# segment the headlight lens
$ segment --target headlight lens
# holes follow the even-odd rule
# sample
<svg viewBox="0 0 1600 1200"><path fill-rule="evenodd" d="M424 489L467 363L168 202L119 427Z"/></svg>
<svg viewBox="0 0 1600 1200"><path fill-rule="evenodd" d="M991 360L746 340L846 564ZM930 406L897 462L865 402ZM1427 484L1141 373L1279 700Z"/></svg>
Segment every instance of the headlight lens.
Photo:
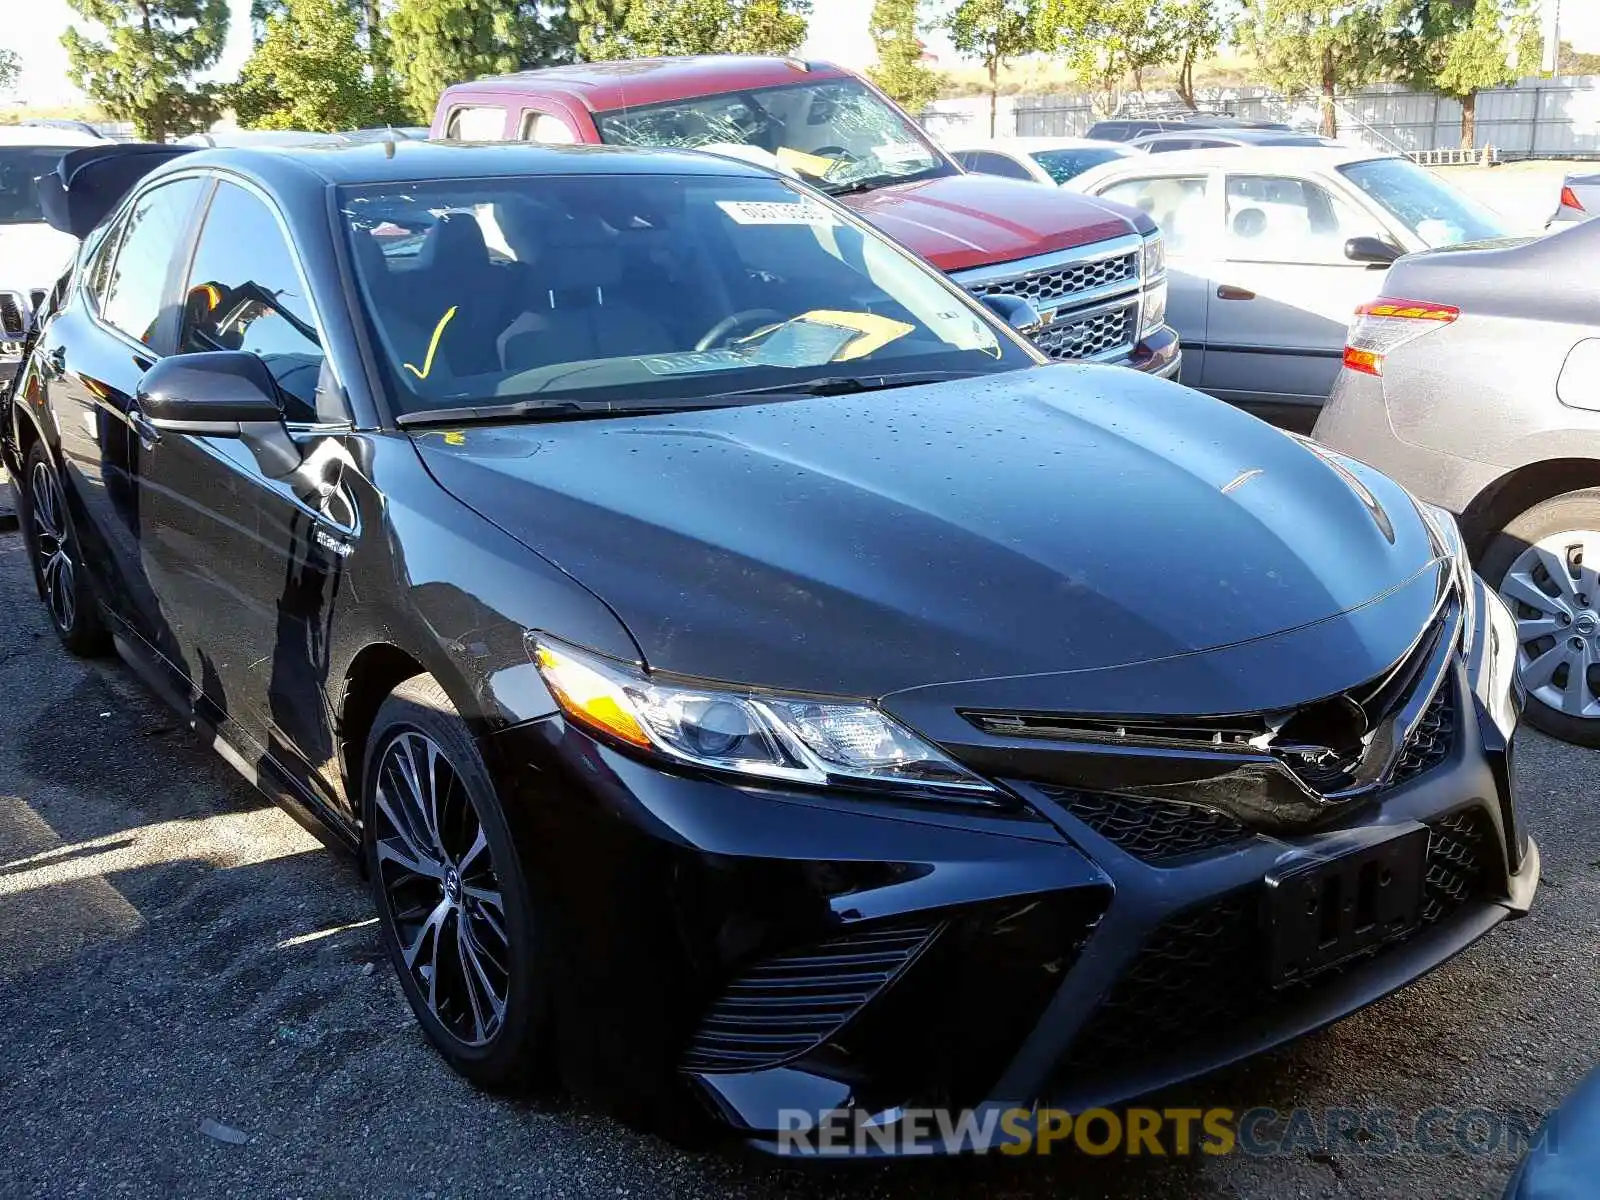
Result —
<svg viewBox="0 0 1600 1200"><path fill-rule="evenodd" d="M1158 232L1145 236L1143 244L1143 253L1142 276L1147 282L1165 274L1165 253L1163 236Z"/></svg>
<svg viewBox="0 0 1600 1200"><path fill-rule="evenodd" d="M541 637L532 638L533 658L557 702L569 718L632 745L685 764L761 778L815 785L850 783L929 791L985 803L999 800L999 791L871 705L820 700L656 678L636 669Z"/></svg>
<svg viewBox="0 0 1600 1200"><path fill-rule="evenodd" d="M1142 302L1140 336L1146 336L1157 331L1165 322L1168 287L1165 275L1165 260L1164 237L1158 232L1144 237L1142 249L1141 276L1145 289Z"/></svg>
<svg viewBox="0 0 1600 1200"><path fill-rule="evenodd" d="M1415 503L1428 529L1437 552L1451 559L1463 609L1463 654L1470 658L1477 626L1477 602L1474 576L1457 519L1448 510L1419 500Z"/></svg>
<svg viewBox="0 0 1600 1200"><path fill-rule="evenodd" d="M1165 322L1168 293L1168 282L1163 279L1147 289L1144 295L1141 336L1146 336L1158 330Z"/></svg>

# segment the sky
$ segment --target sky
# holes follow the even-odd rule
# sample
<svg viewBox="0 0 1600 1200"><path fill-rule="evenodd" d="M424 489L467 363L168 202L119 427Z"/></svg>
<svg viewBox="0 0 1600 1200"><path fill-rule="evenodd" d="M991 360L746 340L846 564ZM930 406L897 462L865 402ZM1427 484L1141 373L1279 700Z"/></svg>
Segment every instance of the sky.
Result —
<svg viewBox="0 0 1600 1200"><path fill-rule="evenodd" d="M26 4L29 12L27 22L6 21L0 43L18 52L23 62L22 77L15 97L36 105L69 105L82 98L67 76L66 57L59 38L73 16L65 0L7 0L11 4ZM867 65L874 58L866 24L871 6L869 0L814 0L809 36L801 51L808 57L827 59L855 69ZM1561 0L1562 37L1583 51L1600 52L1600 3L1595 0ZM249 0L230 0L232 11L228 42L222 59L212 76L231 80L250 51ZM942 60L951 57L948 43L937 37L928 37L929 49Z"/></svg>

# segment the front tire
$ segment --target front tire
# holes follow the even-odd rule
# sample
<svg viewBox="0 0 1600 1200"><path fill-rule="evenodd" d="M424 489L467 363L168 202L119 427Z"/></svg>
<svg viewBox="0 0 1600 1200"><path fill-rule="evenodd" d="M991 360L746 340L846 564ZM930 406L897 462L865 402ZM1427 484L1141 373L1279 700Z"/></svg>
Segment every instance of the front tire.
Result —
<svg viewBox="0 0 1600 1200"><path fill-rule="evenodd" d="M67 506L61 480L42 443L35 443L26 457L22 478L14 483L19 518L40 598L45 604L58 637L69 652L80 657L99 657L112 652L112 639L102 619Z"/></svg>
<svg viewBox="0 0 1600 1200"><path fill-rule="evenodd" d="M1518 674L1528 692L1527 719L1533 726L1553 736L1584 746L1600 747L1600 489L1585 489L1550 498L1521 514L1493 539L1479 563L1480 574L1508 605L1518 626Z"/></svg>
<svg viewBox="0 0 1600 1200"><path fill-rule="evenodd" d="M550 990L545 939L504 812L470 731L436 680L421 675L400 685L380 707L369 739L363 775L364 838L369 874L386 949L424 1034L454 1070L483 1087L515 1089L540 1079L547 1058Z"/></svg>

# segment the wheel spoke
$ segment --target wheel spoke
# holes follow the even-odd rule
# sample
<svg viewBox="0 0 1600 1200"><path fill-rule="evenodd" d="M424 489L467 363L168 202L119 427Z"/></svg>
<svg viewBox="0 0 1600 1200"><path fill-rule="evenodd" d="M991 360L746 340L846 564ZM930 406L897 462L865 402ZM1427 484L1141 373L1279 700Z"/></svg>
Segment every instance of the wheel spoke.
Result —
<svg viewBox="0 0 1600 1200"><path fill-rule="evenodd" d="M1535 584L1531 576L1514 570L1507 574L1498 589L1502 597L1520 602L1547 614L1557 615L1567 611L1570 616L1569 606L1564 600L1551 597Z"/></svg>
<svg viewBox="0 0 1600 1200"><path fill-rule="evenodd" d="M458 862L458 868L464 878L471 874L472 864L479 855L487 852L487 838L480 824L476 837L467 851Z"/></svg>
<svg viewBox="0 0 1600 1200"><path fill-rule="evenodd" d="M425 944L429 939L429 933L433 934L432 940L434 944L433 957L436 963L438 934L441 927L451 912L453 907L447 899L442 898L424 920L411 944L403 948L403 956L408 968L415 969Z"/></svg>
<svg viewBox="0 0 1600 1200"><path fill-rule="evenodd" d="M387 862L396 864L403 870L411 874L441 881L445 874L444 866L431 857L425 854L402 832L397 831L398 837L379 839L376 843L376 853L380 864Z"/></svg>
<svg viewBox="0 0 1600 1200"><path fill-rule="evenodd" d="M1566 660L1567 648L1563 642L1558 641L1556 645L1536 657L1529 660L1523 670L1523 683L1531 690L1542 688L1549 684L1560 665Z"/></svg>
<svg viewBox="0 0 1600 1200"><path fill-rule="evenodd" d="M1518 642L1524 645L1545 636L1561 637L1570 625L1564 627L1557 618L1546 615L1538 618L1520 619L1516 620L1516 629Z"/></svg>
<svg viewBox="0 0 1600 1200"><path fill-rule="evenodd" d="M463 979L473 1015L478 1040L485 1040L497 1029L504 1016L505 1001L497 992L480 957L480 951L468 920L457 919L457 946L463 969Z"/></svg>

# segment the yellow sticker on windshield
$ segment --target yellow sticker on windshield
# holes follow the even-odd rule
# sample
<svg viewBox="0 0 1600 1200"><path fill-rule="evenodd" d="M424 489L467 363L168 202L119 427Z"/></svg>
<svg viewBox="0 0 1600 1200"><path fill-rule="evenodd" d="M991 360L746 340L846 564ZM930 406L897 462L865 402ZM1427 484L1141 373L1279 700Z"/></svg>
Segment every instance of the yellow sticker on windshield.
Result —
<svg viewBox="0 0 1600 1200"><path fill-rule="evenodd" d="M840 159L809 153L781 145L776 152L776 157L780 165L795 171L807 174L817 178L822 178L841 163Z"/></svg>
<svg viewBox="0 0 1600 1200"><path fill-rule="evenodd" d="M436 325L427 350L423 366L420 370L410 362L404 362L402 366L413 373L419 380L428 378L439 343L445 328L457 313L457 306L451 306L443 315Z"/></svg>
<svg viewBox="0 0 1600 1200"><path fill-rule="evenodd" d="M808 322L856 331L859 335L834 355L831 361L845 361L863 357L915 331L914 325L871 313L830 310L811 310L791 320L795 322Z"/></svg>

